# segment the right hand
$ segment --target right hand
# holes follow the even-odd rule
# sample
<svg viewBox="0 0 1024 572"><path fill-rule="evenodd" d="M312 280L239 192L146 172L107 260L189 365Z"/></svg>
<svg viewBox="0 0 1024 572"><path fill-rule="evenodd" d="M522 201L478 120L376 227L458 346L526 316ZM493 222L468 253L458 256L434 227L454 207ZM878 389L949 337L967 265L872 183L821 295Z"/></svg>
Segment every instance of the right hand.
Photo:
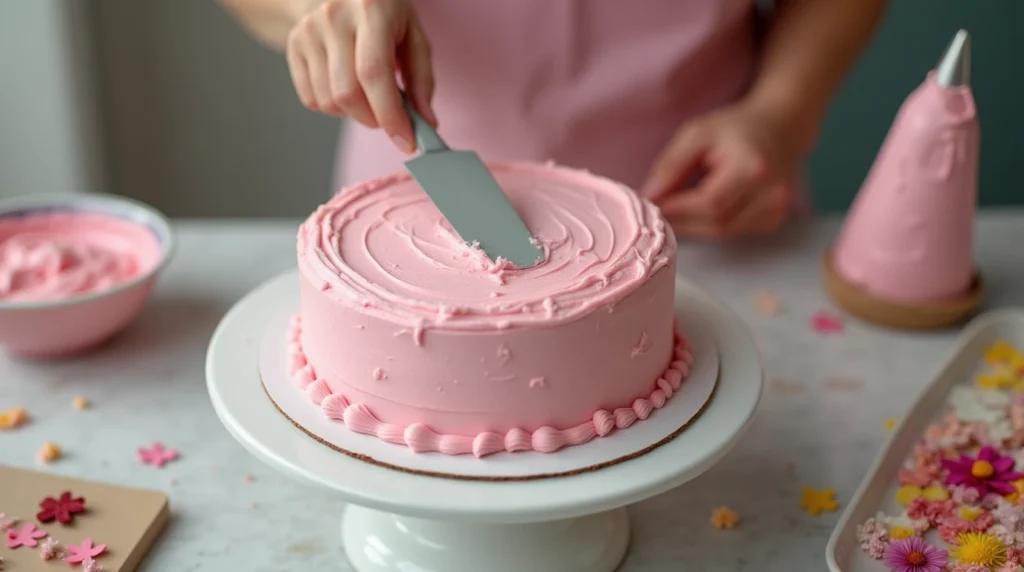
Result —
<svg viewBox="0 0 1024 572"><path fill-rule="evenodd" d="M287 60L299 100L309 109L336 116L347 116L370 128L382 128L403 152L412 153L416 147L411 123L403 107L397 78L400 73L406 93L418 111L434 126L438 123L430 104L434 88L429 43L409 0L313 0L299 2L299 16L289 35L286 47Z"/></svg>

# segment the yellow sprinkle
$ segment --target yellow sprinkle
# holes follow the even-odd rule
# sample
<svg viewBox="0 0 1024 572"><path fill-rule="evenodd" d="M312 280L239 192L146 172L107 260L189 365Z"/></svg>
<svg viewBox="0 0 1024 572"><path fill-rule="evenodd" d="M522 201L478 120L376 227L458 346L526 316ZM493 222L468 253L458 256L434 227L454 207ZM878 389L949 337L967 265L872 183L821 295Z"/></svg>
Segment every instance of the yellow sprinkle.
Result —
<svg viewBox="0 0 1024 572"><path fill-rule="evenodd" d="M721 506L713 510L710 518L710 522L716 529L723 530L730 530L736 528L739 522L740 518L737 512L725 506Z"/></svg>
<svg viewBox="0 0 1024 572"><path fill-rule="evenodd" d="M941 486L932 486L925 488L922 492L922 496L926 499L932 501L940 501L947 500L950 496L949 492Z"/></svg>
<svg viewBox="0 0 1024 572"><path fill-rule="evenodd" d="M819 491L804 485L801 506L804 510L812 515L817 515L823 512L833 512L838 509L838 504L835 500L835 493L834 489L823 489Z"/></svg>
<svg viewBox="0 0 1024 572"><path fill-rule="evenodd" d="M29 418L27 411L21 407L14 407L6 411L0 413L0 430L4 430L17 428L28 422Z"/></svg>
<svg viewBox="0 0 1024 572"><path fill-rule="evenodd" d="M913 485L906 485L897 490L896 495L896 499L899 504L905 507L909 505L912 501L922 495L923 491L920 487Z"/></svg>
<svg viewBox="0 0 1024 572"><path fill-rule="evenodd" d="M884 426L887 431L891 431L895 426L898 421L896 418L887 418L884 422Z"/></svg>
<svg viewBox="0 0 1024 572"><path fill-rule="evenodd" d="M37 453L37 459L42 463L46 464L51 463L61 458L62 454L62 451L60 447L51 441L46 441Z"/></svg>
<svg viewBox="0 0 1024 572"><path fill-rule="evenodd" d="M914 530L911 528L903 526L896 526L891 529L889 533L891 538L896 540L909 538L915 535Z"/></svg>
<svg viewBox="0 0 1024 572"><path fill-rule="evenodd" d="M84 397L80 396L76 396L72 402L74 409L81 411L88 408L90 406L90 402Z"/></svg>

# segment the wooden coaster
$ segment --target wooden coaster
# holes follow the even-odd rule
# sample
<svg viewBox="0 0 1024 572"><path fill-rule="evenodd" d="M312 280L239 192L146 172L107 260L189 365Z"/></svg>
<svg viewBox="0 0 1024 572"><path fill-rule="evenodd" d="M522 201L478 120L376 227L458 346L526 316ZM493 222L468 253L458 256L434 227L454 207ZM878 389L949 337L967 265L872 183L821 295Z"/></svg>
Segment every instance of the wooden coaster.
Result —
<svg viewBox="0 0 1024 572"><path fill-rule="evenodd" d="M49 534L66 554L66 545L80 545L85 538L91 539L95 545L106 544L106 551L95 559L105 572L130 572L135 570L169 519L168 497L161 492L137 489L87 481L41 472L0 466L0 512L18 520L15 528L19 529L26 524L32 524ZM5 533L0 540L0 555L3 559L3 571L34 571L67 569L69 565L58 559L44 561L40 558L39 547L8 548ZM59 498L63 491L70 491L73 497L85 497L85 512L75 514L72 522L64 526L56 521L41 524L35 516L40 511L39 502L48 497Z"/></svg>
<svg viewBox="0 0 1024 572"><path fill-rule="evenodd" d="M918 304L913 304L885 299L873 295L845 280L833 267L831 249L824 256L823 271L826 288L833 300L846 311L862 319L885 326L904 329L923 330L946 328L960 323L973 314L979 305L984 292L984 284L980 274L976 273L968 292L959 298Z"/></svg>

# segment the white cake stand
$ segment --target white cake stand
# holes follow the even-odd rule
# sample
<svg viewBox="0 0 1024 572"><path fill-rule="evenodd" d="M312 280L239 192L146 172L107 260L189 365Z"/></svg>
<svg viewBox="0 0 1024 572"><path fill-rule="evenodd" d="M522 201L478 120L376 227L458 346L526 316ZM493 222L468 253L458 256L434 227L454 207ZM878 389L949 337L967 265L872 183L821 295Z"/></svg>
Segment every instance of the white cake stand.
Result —
<svg viewBox="0 0 1024 572"><path fill-rule="evenodd" d="M311 439L283 416L267 396L257 373L257 360L264 329L294 302L297 291L295 271L265 283L241 300L224 318L211 340L206 365L208 388L216 412L231 434L259 459L291 476L335 490L350 504L342 519L343 548L357 572L611 572L622 562L629 542L629 524L625 506L671 489L703 473L729 451L745 431L760 398L763 381L759 354L745 323L726 306L685 280L677 288L677 304L689 314L699 316L718 351L720 375L713 399L699 418L675 439L639 457L589 473L540 480L499 482L457 480L416 475L381 467L343 455Z"/></svg>

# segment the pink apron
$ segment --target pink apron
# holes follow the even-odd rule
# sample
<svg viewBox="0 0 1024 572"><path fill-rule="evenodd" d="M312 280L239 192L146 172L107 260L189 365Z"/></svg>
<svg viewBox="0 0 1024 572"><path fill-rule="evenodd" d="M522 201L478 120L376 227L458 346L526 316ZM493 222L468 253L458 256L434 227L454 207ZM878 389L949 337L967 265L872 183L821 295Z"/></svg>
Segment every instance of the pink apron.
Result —
<svg viewBox="0 0 1024 572"><path fill-rule="evenodd" d="M653 161L684 121L738 99L748 89L757 62L756 2L747 0L417 0L416 7L432 45L437 88L434 101L442 135L453 148L475 149L486 160L553 161L611 177L637 189L643 182ZM383 133L349 121L344 133L335 178L336 188L403 169L405 157Z"/></svg>

